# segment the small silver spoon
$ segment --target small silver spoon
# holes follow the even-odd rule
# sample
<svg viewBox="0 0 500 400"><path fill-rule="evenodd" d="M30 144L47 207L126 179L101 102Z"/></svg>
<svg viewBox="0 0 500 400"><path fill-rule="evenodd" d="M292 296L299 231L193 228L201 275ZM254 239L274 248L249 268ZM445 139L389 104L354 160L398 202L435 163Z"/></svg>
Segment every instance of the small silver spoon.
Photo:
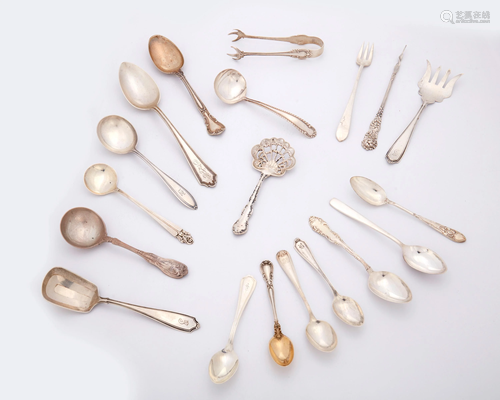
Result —
<svg viewBox="0 0 500 400"><path fill-rule="evenodd" d="M311 216L309 219L309 224L314 231L325 238L332 243L344 249L363 265L369 275L368 282L369 289L376 295L384 300L396 303L406 303L412 300L412 294L409 288L403 280L393 273L386 271L375 271L356 253L343 241L339 235L331 230L325 221L317 217Z"/></svg>
<svg viewBox="0 0 500 400"><path fill-rule="evenodd" d="M349 297L341 295L335 289L326 275L320 267L314 257L306 242L296 238L294 246L296 250L309 265L325 280L332 290L334 296L334 300L332 306L333 310L338 318L347 324L356 327L360 327L364 322L364 315L362 309L356 301Z"/></svg>
<svg viewBox="0 0 500 400"><path fill-rule="evenodd" d="M431 250L422 246L412 245L406 245L396 238L367 219L339 200L334 198L330 201L330 205L336 210L353 219L364 224L369 227L391 239L401 247L403 254L403 258L408 265L418 271L429 274L441 274L447 271L447 267L443 260L434 252Z"/></svg>
<svg viewBox="0 0 500 400"><path fill-rule="evenodd" d="M221 100L227 104L235 104L244 100L262 107L273 112L291 123L303 134L309 138L314 138L316 135L316 129L306 121L288 112L279 109L258 101L246 97L247 87L245 78L237 71L233 69L227 69L220 72L217 76L214 83L214 88L217 95Z"/></svg>
<svg viewBox="0 0 500 400"><path fill-rule="evenodd" d="M180 202L190 209L196 210L198 207L196 201L187 190L157 167L141 153L136 148L138 139L136 131L130 122L122 117L113 115L102 118L97 127L97 134L100 141L106 149L116 154L123 154L134 153L138 156L155 171Z"/></svg>
<svg viewBox="0 0 500 400"><path fill-rule="evenodd" d="M163 218L146 207L117 187L117 175L113 168L105 164L95 164L88 168L84 175L84 181L85 185L90 192L97 195L105 195L116 192L122 195L134 203L149 215L169 233L182 243L191 244L194 242L191 234L185 231L175 224Z"/></svg>
<svg viewBox="0 0 500 400"><path fill-rule="evenodd" d="M388 204L392 205L406 212L415 217L429 226L449 239L458 243L462 243L466 241L466 237L461 233L456 230L452 229L428 219L413 212L388 199L385 190L379 185L373 181L367 178L359 176L355 176L350 179L350 183L353 189L363 200L372 205L377 206Z"/></svg>

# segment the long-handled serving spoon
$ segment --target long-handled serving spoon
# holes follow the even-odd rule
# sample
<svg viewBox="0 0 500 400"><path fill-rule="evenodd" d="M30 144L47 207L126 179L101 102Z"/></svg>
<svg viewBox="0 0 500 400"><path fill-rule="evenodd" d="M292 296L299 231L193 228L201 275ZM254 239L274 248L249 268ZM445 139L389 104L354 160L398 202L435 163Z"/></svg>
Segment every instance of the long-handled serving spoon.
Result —
<svg viewBox="0 0 500 400"><path fill-rule="evenodd" d="M334 296L332 307L334 312L340 320L349 325L359 327L364 324L364 314L360 306L356 301L349 297L341 295L335 289L326 275L320 267L314 257L306 242L297 238L295 241L294 247L296 250L302 257L326 282L330 287Z"/></svg>
<svg viewBox="0 0 500 400"><path fill-rule="evenodd" d="M282 333L280 324L278 320L275 303L273 280L273 265L270 261L266 260L260 264L260 271L266 283L269 297L272 307L274 318L274 335L269 344L269 351L274 361L281 366L287 366L292 362L294 355L294 348L290 339Z"/></svg>
<svg viewBox="0 0 500 400"><path fill-rule="evenodd" d="M175 260L160 257L155 254L142 251L135 248L115 238L108 236L104 222L98 214L88 208L78 207L67 211L61 219L60 228L63 238L71 245L79 248L86 249L92 248L104 243L111 243L126 249L140 256L163 272L167 276L178 279L184 277L188 272L187 266Z"/></svg>
<svg viewBox="0 0 500 400"><path fill-rule="evenodd" d="M158 106L160 99L160 93L158 87L153 79L143 70L137 66L131 63L123 62L120 67L119 74L119 79L123 94L131 105L141 110L153 110L157 112L167 125L172 132L181 148L188 163L199 184L208 187L215 187L217 180L217 175L201 159L190 146L181 135L163 112Z"/></svg>
<svg viewBox="0 0 500 400"><path fill-rule="evenodd" d="M106 149L116 154L123 154L134 153L138 156L155 171L180 202L188 208L196 210L198 207L196 202L192 195L183 187L169 176L162 171L141 153L136 148L138 139L136 131L130 122L122 117L113 115L102 118L97 127L97 134L100 141Z"/></svg>
<svg viewBox="0 0 500 400"><path fill-rule="evenodd" d="M333 232L328 226L326 222L320 218L312 216L308 219L311 227L315 232L324 237L330 242L339 246L345 250L350 254L364 266L369 275L368 282L369 289L377 296L387 301L398 303L406 303L412 300L412 294L409 288L403 280L393 273L385 271L375 271L356 253L348 246L344 242L337 233Z"/></svg>
<svg viewBox="0 0 500 400"><path fill-rule="evenodd" d="M317 349L323 352L330 352L334 350L337 344L337 336L334 330L328 322L319 320L315 317L309 304L301 288L290 254L285 250L280 250L276 256L277 260L281 267L300 295L306 307L309 314L309 322L306 327L306 336L310 343Z"/></svg>
<svg viewBox="0 0 500 400"><path fill-rule="evenodd" d="M458 243L462 243L466 241L466 237L462 233L421 216L388 199L385 190L379 185L373 181L367 178L359 176L355 176L350 178L350 183L353 189L363 200L372 205L377 206L388 204L392 205L406 212L415 217L429 226L449 239Z"/></svg>
<svg viewBox="0 0 500 400"><path fill-rule="evenodd" d="M105 195L116 192L122 195L131 201L148 214L170 234L176 238L182 243L189 244L193 244L194 242L191 234L185 231L175 224L155 213L146 207L117 187L117 175L113 168L105 164L94 164L86 170L84 177L84 181L85 185L90 192L97 195Z"/></svg>
<svg viewBox="0 0 500 400"><path fill-rule="evenodd" d="M110 299L99 296L97 286L81 277L61 267L55 267L47 273L42 284L42 292L43 296L47 301L64 308L77 312L88 313L99 303L104 303L117 305L136 312L164 325L174 329L188 333L198 329L200 326L195 317L175 312L139 306Z"/></svg>
<svg viewBox="0 0 500 400"><path fill-rule="evenodd" d="M149 52L153 62L160 71L167 74L173 74L180 78L183 83L192 97L204 119L208 134L213 136L222 134L226 127L210 114L205 105L192 88L181 69L184 64L184 59L182 54L175 44L167 38L160 35L154 35L149 40Z"/></svg>
<svg viewBox="0 0 500 400"><path fill-rule="evenodd" d="M222 384L229 380L237 371L239 364L239 360L237 355L233 348L234 338L240 319L245 308L255 289L256 281L252 276L245 276L240 282L239 296L237 306L236 312L230 333L229 339L227 345L220 351L214 354L209 364L209 375L212 381L217 384Z"/></svg>
<svg viewBox="0 0 500 400"><path fill-rule="evenodd" d="M429 274L441 274L447 271L447 267L443 260L433 251L422 246L412 245L407 245L370 221L339 200L334 198L330 201L330 205L335 209L345 215L371 228L392 240L401 247L405 262L411 267L418 271Z"/></svg>

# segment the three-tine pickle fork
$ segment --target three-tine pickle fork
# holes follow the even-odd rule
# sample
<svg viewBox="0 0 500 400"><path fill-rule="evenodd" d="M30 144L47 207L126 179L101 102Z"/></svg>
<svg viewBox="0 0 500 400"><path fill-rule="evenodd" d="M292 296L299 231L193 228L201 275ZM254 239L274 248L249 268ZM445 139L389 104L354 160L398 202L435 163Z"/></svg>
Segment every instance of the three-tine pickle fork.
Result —
<svg viewBox="0 0 500 400"><path fill-rule="evenodd" d="M441 80L436 84L441 68L439 66L431 80L431 63L427 59L427 68L424 75L417 85L420 87L419 93L422 99L422 105L414 118L388 151L386 155L387 162L391 164L398 163L402 158L408 145L417 122L423 110L430 104L437 102L441 102L445 99L450 97L452 93L455 84L462 74L456 76L446 82L452 70L448 70Z"/></svg>

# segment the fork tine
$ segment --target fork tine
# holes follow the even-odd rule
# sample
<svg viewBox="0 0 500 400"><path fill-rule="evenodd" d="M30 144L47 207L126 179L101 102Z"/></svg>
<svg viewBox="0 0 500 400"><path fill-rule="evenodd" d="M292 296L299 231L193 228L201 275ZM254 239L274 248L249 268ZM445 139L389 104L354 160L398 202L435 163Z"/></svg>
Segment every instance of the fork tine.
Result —
<svg viewBox="0 0 500 400"><path fill-rule="evenodd" d="M449 76L451 72L451 70L448 70L441 80L440 81L438 85L440 87L444 87L444 85Z"/></svg>
<svg viewBox="0 0 500 400"><path fill-rule="evenodd" d="M427 63L427 67L425 72L421 80L421 82L429 82L430 76L432 71L431 69L431 65L429 61L427 60L426 59Z"/></svg>
<svg viewBox="0 0 500 400"><path fill-rule="evenodd" d="M361 59L364 46L364 41L361 47L357 57L359 58L357 59Z"/></svg>
<svg viewBox="0 0 500 400"><path fill-rule="evenodd" d="M372 44L370 52L368 61L371 63L373 56L374 44Z"/></svg>
<svg viewBox="0 0 500 400"><path fill-rule="evenodd" d="M441 68L442 67L438 67L430 83L433 84L435 84L439 75Z"/></svg>
<svg viewBox="0 0 500 400"><path fill-rule="evenodd" d="M369 47L369 43L368 43L364 53L363 59L366 60L367 60L368 51L370 46Z"/></svg>
<svg viewBox="0 0 500 400"><path fill-rule="evenodd" d="M450 96L453 89L454 85L456 82L463 74L460 74L454 77L446 84L444 88L445 88L448 92L449 90Z"/></svg>

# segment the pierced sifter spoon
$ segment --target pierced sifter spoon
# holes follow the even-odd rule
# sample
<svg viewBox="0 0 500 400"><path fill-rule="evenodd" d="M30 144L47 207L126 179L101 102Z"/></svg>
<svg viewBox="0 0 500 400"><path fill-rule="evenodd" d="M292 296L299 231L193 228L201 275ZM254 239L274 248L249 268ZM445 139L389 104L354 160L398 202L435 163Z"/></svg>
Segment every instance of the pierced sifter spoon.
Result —
<svg viewBox="0 0 500 400"><path fill-rule="evenodd" d="M345 215L369 227L391 239L401 247L403 254L403 258L408 265L418 271L429 274L441 274L447 271L447 267L443 260L433 251L422 246L412 245L407 245L370 221L339 200L334 198L330 201L330 205L335 209Z"/></svg>
<svg viewBox="0 0 500 400"><path fill-rule="evenodd" d="M385 271L375 271L341 239L339 235L331 230L325 221L318 217L310 216L309 223L313 231L324 237L330 242L343 248L364 266L369 275L368 282L369 289L376 295L384 300L396 303L406 303L412 300L412 294L409 288L403 280L393 273Z"/></svg>
<svg viewBox="0 0 500 400"><path fill-rule="evenodd" d="M362 310L358 303L350 297L344 296L339 294L318 264L307 244L307 243L297 238L295 241L294 247L296 250L302 257L326 282L330 287L334 296L332 307L337 317L345 323L352 326L359 327L364 324L364 315Z"/></svg>
<svg viewBox="0 0 500 400"><path fill-rule="evenodd" d="M187 190L157 167L141 153L136 148L138 138L135 129L124 117L113 115L102 118L97 127L97 134L100 141L106 149L116 154L123 154L134 153L153 169L159 176L180 202L188 208L196 210L198 207L196 201Z"/></svg>
<svg viewBox="0 0 500 400"><path fill-rule="evenodd" d="M466 241L466 237L461 233L456 230L452 229L428 219L413 212L388 199L385 190L379 185L373 181L367 178L359 176L355 176L350 179L350 183L353 189L363 200L372 205L377 206L388 204L392 205L408 213L426 224L449 239L458 243L462 243Z"/></svg>
<svg viewBox="0 0 500 400"><path fill-rule="evenodd" d="M117 175L113 168L105 164L95 164L88 168L84 175L84 181L85 185L90 192L97 195L105 195L116 192L122 195L131 201L148 214L170 234L180 241L182 243L193 244L193 239L190 233L185 231L175 224L163 218L146 207L117 187Z"/></svg>

